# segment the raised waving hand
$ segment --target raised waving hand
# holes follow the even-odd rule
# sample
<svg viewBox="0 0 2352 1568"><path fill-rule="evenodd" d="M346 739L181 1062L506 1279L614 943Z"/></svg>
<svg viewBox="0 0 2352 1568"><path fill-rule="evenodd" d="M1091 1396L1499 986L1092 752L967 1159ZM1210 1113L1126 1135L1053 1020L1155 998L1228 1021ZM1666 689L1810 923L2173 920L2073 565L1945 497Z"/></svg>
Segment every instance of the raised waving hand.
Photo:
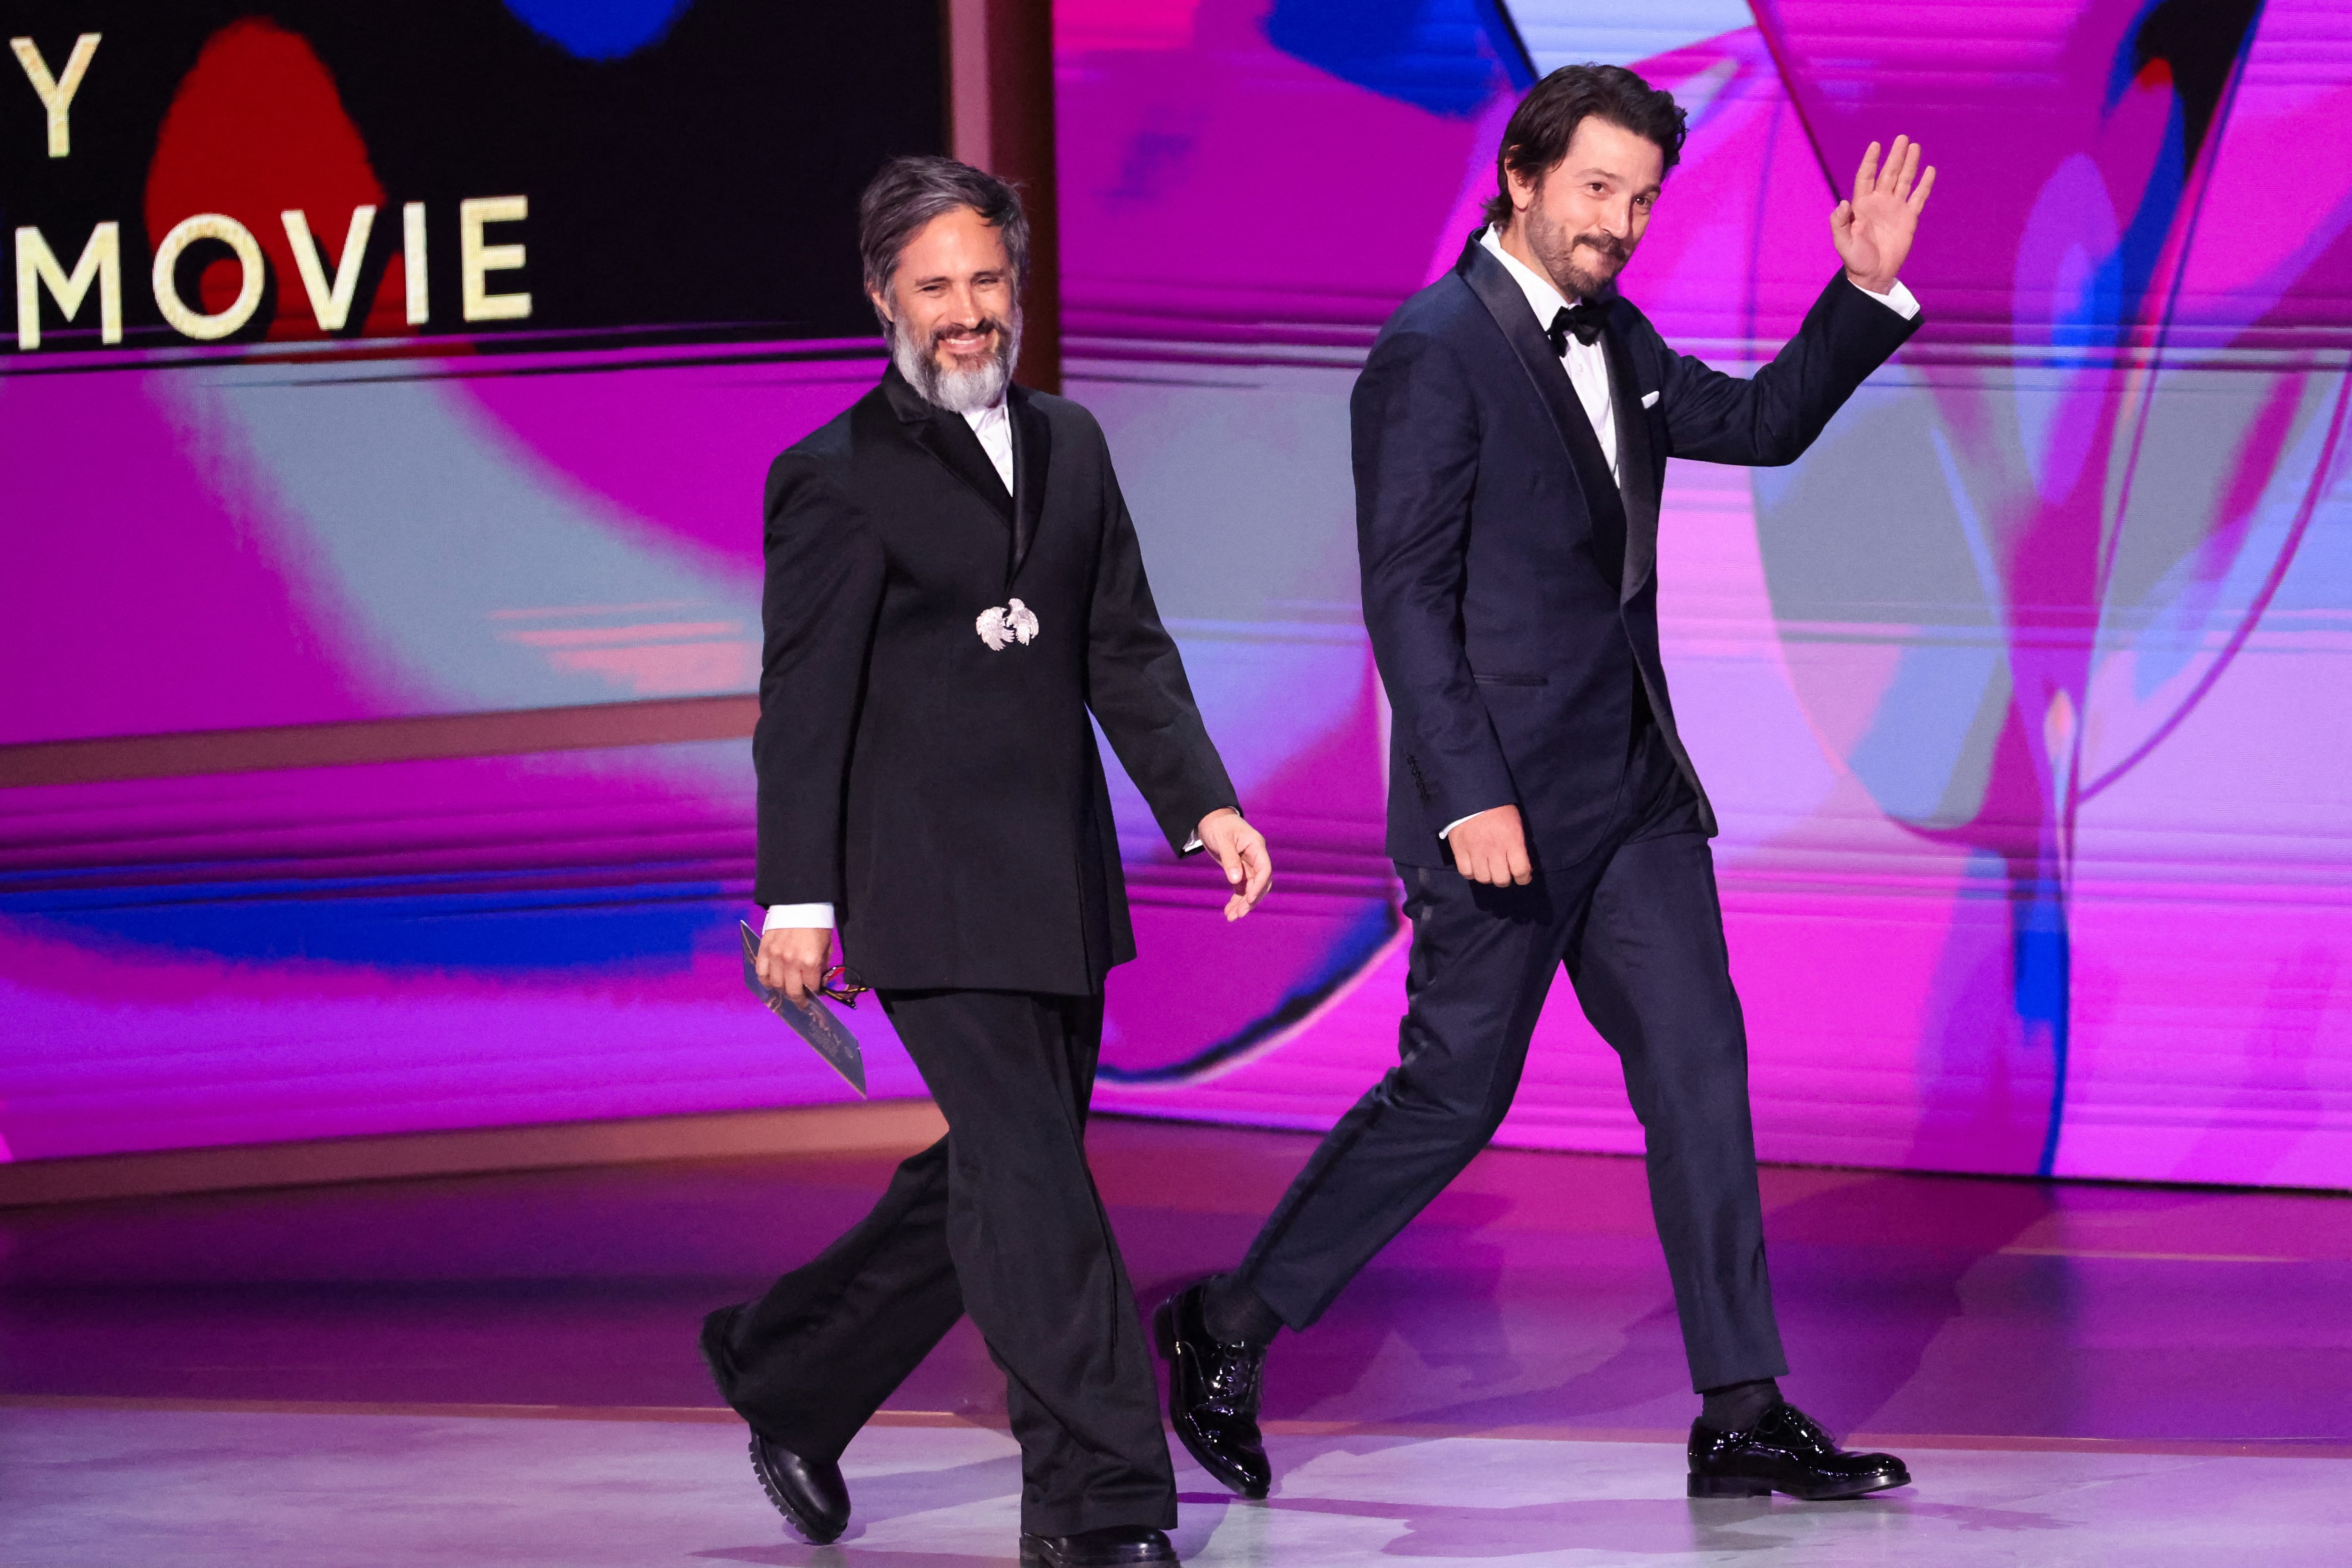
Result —
<svg viewBox="0 0 2352 1568"><path fill-rule="evenodd" d="M1851 200L1841 201L1832 215L1833 239L1849 278L1861 288L1881 294L1892 289L1916 236L1918 221L1937 175L1932 165L1920 174L1920 147L1905 136L1897 136L1882 166L1880 143L1872 142L1860 163Z"/></svg>

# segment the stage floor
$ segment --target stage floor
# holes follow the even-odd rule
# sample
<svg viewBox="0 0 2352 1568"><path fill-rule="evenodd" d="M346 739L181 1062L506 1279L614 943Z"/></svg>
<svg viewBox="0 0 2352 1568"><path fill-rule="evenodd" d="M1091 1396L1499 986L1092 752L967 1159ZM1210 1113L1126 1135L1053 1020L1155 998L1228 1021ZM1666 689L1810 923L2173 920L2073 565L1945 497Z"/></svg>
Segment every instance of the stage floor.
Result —
<svg viewBox="0 0 2352 1568"><path fill-rule="evenodd" d="M2333 1560L2352 1513L2352 1199L2069 1185L1790 1169L1764 1173L1774 1279L1795 1371L1786 1390L1834 1430L1906 1453L1917 1484L1854 1504L1694 1503L1684 1499L1679 1439L1694 1409L1636 1161L1500 1152L1483 1156L1307 1336L1285 1336L1270 1365L1267 1409L1280 1480L1266 1504L1236 1503L1182 1464L1184 1553L1199 1563L1334 1564L1399 1556L1432 1561L2032 1563ZM1002 1427L1002 1381L967 1324L940 1347L847 1456L857 1519L843 1544L818 1552L789 1538L751 1482L738 1426L711 1395L692 1347L696 1319L822 1246L880 1190L887 1159L831 1156L614 1168L0 1211L0 1563L36 1568L229 1563L250 1568L426 1563L833 1563L865 1568L1006 1562L1014 1544L1017 1460ZM1098 1176L1145 1300L1235 1256L1311 1144L1293 1135L1105 1120L1091 1138Z"/></svg>
<svg viewBox="0 0 2352 1568"><path fill-rule="evenodd" d="M838 1564L840 1568L976 1568L1010 1563L1018 1525L1018 1449L1005 1433L982 1426L877 1424L844 1460L857 1513L845 1542L821 1550L791 1540L752 1483L737 1428L708 1420L593 1420L402 1415L244 1413L80 1409L15 1410L0 1455L17 1493L0 1529L0 1552L12 1565L171 1563L175 1568L401 1568L436 1563L488 1568L636 1568L663 1563ZM1874 1499L1836 1505L1685 1500L1675 1447L1658 1442L1332 1434L1273 1437L1280 1489L1263 1504L1234 1500L1186 1464L1176 1543L1185 1562L1224 1568L1316 1568L1402 1557L1426 1563L1594 1564L1668 1561L1819 1565L2136 1565L2342 1562L2352 1508L2344 1458L1940 1448L1915 1453L1920 1485Z"/></svg>

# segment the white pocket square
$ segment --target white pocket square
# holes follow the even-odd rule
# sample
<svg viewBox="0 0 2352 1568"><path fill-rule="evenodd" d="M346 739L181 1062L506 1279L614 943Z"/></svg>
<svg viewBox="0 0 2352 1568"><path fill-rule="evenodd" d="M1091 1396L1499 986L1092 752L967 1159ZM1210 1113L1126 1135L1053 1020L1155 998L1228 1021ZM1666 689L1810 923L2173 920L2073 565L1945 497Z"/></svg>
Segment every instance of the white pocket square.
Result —
<svg viewBox="0 0 2352 1568"><path fill-rule="evenodd" d="M1641 400L1642 406L1645 409L1653 407L1657 404L1660 395L1660 391L1653 391L1643 395Z"/></svg>

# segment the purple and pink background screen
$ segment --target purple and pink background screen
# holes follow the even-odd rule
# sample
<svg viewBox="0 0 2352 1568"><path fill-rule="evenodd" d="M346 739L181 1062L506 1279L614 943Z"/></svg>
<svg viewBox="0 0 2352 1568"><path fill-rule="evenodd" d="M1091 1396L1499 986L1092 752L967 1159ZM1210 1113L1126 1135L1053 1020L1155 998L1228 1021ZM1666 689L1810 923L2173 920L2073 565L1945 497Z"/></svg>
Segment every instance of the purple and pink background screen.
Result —
<svg viewBox="0 0 2352 1568"><path fill-rule="evenodd" d="M2352 1187L2352 16L2318 0L1914 8L1715 0L1498 7L1474 0L1066 0L1056 6L1066 389L1100 416L1211 729L1280 867L1270 902L1228 927L1211 874L1171 860L1132 791L1115 779L1143 957L1111 978L1102 1108L1286 1126L1326 1126L1393 1060L1404 952L1381 826L1385 711L1358 611L1345 411L1354 368L1396 301L1449 268L1475 223L1503 121L1533 73L1580 58L1632 63L1689 109L1691 137L1623 288L1683 349L1733 369L1769 356L1835 269L1826 216L1869 140L1915 135L1942 172L1907 280L1928 324L1790 469L1671 465L1659 552L1667 661L1685 731L1725 822L1717 856L1767 1159L2159 1180ZM0 1136L16 1160L281 1139L773 1106L840 1099L838 1082L742 994L734 922L748 910L752 781L747 743L726 741L0 789ZM15 670L0 744L749 693L758 665L759 489L768 459L872 384L871 344L758 355L564 344L480 361L224 353L187 365L0 375L0 471L8 476L0 648ZM1617 1068L1561 983L1503 1141L1559 1149L1638 1150ZM854 1016L881 1095L922 1088L871 1008Z"/></svg>

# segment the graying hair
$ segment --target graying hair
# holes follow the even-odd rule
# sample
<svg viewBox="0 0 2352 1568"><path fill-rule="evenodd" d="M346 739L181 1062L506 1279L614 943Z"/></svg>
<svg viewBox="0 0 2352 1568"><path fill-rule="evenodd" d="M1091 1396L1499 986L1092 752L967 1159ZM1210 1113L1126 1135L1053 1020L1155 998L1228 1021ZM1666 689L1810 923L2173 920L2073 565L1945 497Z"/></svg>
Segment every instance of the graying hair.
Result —
<svg viewBox="0 0 2352 1568"><path fill-rule="evenodd" d="M864 284L869 292L889 298L890 279L908 242L929 221L959 207L969 207L1001 234L1013 270L1016 288L1027 278L1030 256L1030 228L1016 190L1003 179L947 157L923 155L895 157L870 181L859 202L859 230Z"/></svg>

